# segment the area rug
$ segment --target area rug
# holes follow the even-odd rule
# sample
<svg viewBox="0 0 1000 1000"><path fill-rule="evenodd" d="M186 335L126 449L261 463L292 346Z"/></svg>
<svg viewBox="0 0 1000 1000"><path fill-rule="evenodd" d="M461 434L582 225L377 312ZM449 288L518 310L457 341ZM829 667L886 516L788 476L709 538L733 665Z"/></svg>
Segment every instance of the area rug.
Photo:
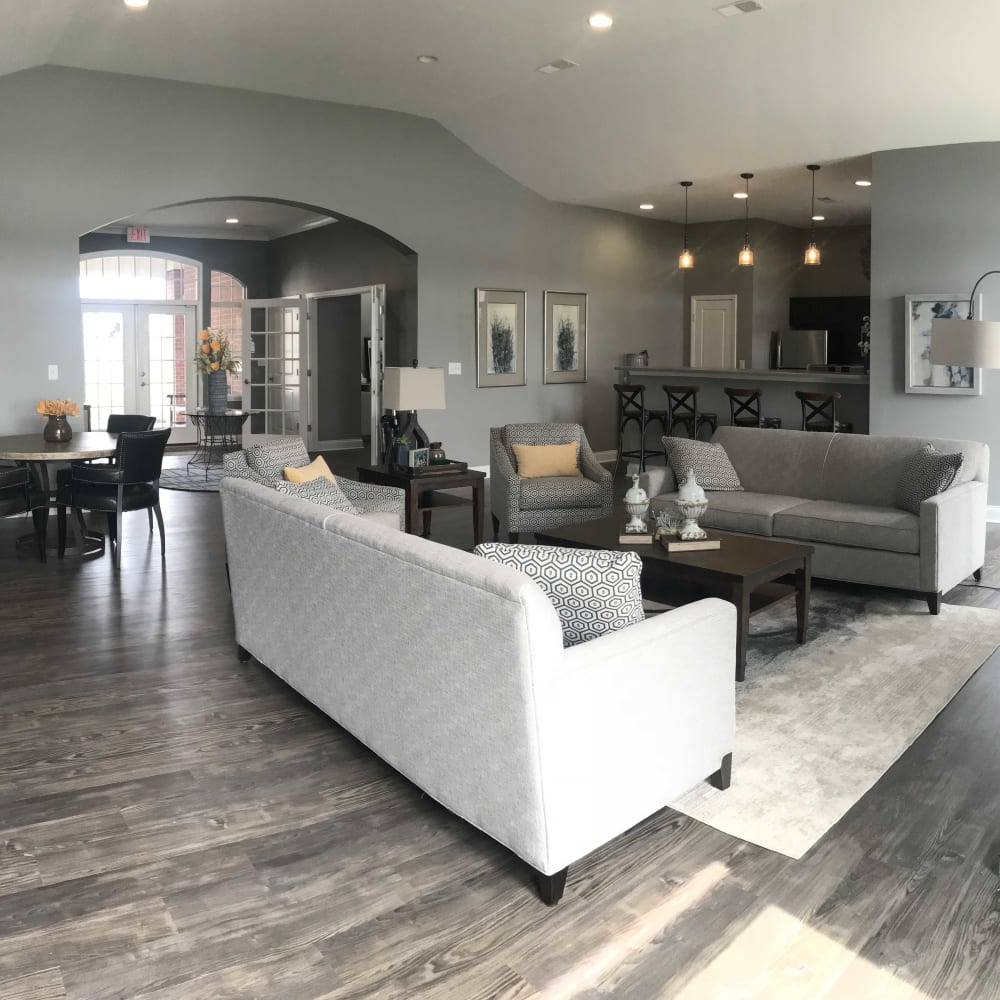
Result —
<svg viewBox="0 0 1000 1000"><path fill-rule="evenodd" d="M814 591L808 643L799 647L794 640L794 604L784 603L753 619L745 682L737 685L737 727L731 787L722 793L704 783L672 804L675 809L729 834L796 859L800 857L851 808L935 718L1000 643L1000 611L945 604L939 617L928 614L925 602L879 592L874 597L832 589Z"/></svg>
<svg viewBox="0 0 1000 1000"><path fill-rule="evenodd" d="M218 492L223 473L222 468L211 468L206 471L203 467L192 466L190 473L185 467L174 469L162 469L160 479L160 487L170 490L210 492Z"/></svg>

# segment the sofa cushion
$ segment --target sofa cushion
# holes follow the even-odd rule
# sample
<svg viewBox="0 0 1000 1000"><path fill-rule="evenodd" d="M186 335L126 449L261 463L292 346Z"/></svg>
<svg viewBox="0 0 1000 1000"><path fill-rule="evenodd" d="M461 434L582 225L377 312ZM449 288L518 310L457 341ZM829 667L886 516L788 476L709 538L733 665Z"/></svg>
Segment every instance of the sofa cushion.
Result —
<svg viewBox="0 0 1000 1000"><path fill-rule="evenodd" d="M919 553L919 516L891 507L862 505L815 499L776 513L773 519L773 534L778 537L911 554Z"/></svg>
<svg viewBox="0 0 1000 1000"><path fill-rule="evenodd" d="M921 505L924 501L945 491L950 487L961 470L965 459L961 453L943 454L927 443L909 458L896 485L895 496L895 506L915 514L919 514Z"/></svg>
<svg viewBox="0 0 1000 1000"><path fill-rule="evenodd" d="M539 477L521 480L520 485L520 509L525 510L555 510L567 508L600 508L602 503L601 484L587 478L560 477Z"/></svg>
<svg viewBox="0 0 1000 1000"><path fill-rule="evenodd" d="M725 450L721 445L692 439L667 436L662 439L669 464L678 482L683 482L689 470L693 470L697 482L704 490L723 491L738 491L743 489L739 478Z"/></svg>
<svg viewBox="0 0 1000 1000"><path fill-rule="evenodd" d="M486 543L475 546L474 554L521 571L535 582L549 598L559 617L562 628L564 646L575 645L644 620L640 582L642 563L637 553L578 549L538 545Z"/></svg>
<svg viewBox="0 0 1000 1000"><path fill-rule="evenodd" d="M284 439L274 439L252 445L244 452L249 469L264 482L269 483L282 478L283 469L290 466L301 467L309 464L309 457L303 441L298 437L289 437Z"/></svg>
<svg viewBox="0 0 1000 1000"><path fill-rule="evenodd" d="M326 506L334 510L356 515L358 511L348 499L338 484L323 477L319 478L305 483L294 483L279 479L274 482L274 487L277 492L304 499L310 502Z"/></svg>
<svg viewBox="0 0 1000 1000"><path fill-rule="evenodd" d="M802 498L739 491L735 492L714 492L709 495L709 507L699 522L703 527L735 532L768 536L773 535L773 517L776 513L803 504ZM654 510L665 506L677 499L677 492L655 497L651 505Z"/></svg>
<svg viewBox="0 0 1000 1000"><path fill-rule="evenodd" d="M516 459L516 471L521 478L557 477L561 476L578 477L582 475L578 466L579 446L575 441L563 444L539 445L511 444Z"/></svg>

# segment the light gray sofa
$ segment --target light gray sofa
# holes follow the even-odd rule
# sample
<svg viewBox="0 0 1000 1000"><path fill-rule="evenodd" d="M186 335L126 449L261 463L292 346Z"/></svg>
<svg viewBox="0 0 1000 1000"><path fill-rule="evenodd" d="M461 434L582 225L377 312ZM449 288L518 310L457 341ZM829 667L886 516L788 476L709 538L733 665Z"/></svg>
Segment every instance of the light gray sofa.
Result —
<svg viewBox="0 0 1000 1000"><path fill-rule="evenodd" d="M564 650L558 615L540 587L510 567L234 478L226 478L220 488L236 630L241 659L256 658L437 801L513 851L535 869L543 900L557 901L569 865L660 809L710 774L719 786L727 784L734 737L735 608L717 599L702 600Z"/></svg>
<svg viewBox="0 0 1000 1000"><path fill-rule="evenodd" d="M705 527L807 543L814 547L813 574L821 578L904 589L925 595L932 613L939 613L942 595L974 573L978 576L984 562L989 449L984 443L957 440L839 434L720 426L711 440L723 446L741 481L744 492L709 492L709 508L701 523ZM926 443L945 453L962 452L965 464L950 489L922 503L919 516L892 506L896 485L908 459ZM676 495L676 482L670 468L650 468L641 480L655 508Z"/></svg>

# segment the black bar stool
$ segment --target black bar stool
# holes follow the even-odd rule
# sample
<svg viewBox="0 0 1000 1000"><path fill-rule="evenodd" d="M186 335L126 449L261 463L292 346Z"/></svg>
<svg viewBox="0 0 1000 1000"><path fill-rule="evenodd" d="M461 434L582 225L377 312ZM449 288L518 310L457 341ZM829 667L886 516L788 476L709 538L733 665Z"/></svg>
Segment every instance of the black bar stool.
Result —
<svg viewBox="0 0 1000 1000"><path fill-rule="evenodd" d="M724 391L729 398L731 415L731 422L732 426L753 427L764 427L761 411L761 390L755 390L739 388L724 387Z"/></svg>
<svg viewBox="0 0 1000 1000"><path fill-rule="evenodd" d="M647 409L644 404L645 385L640 384L614 384L618 402L618 449L614 473L616 477L622 458L638 457L641 471L645 469L646 458L650 456L662 456L666 458L664 449L647 450L645 446L646 431L650 423L659 422L664 437L668 432L669 418L667 411ZM640 437L638 450L624 451L624 436L627 425L633 422L638 426Z"/></svg>
<svg viewBox="0 0 1000 1000"><path fill-rule="evenodd" d="M836 404L842 397L839 392L825 393L796 391L795 395L800 401L802 416L802 431L841 432L849 432L853 429L851 423L838 421L836 417Z"/></svg>
<svg viewBox="0 0 1000 1000"><path fill-rule="evenodd" d="M674 424L680 424L687 429L689 438L697 438L702 424L708 424L713 432L717 429L718 421L717 413L709 412L700 412L698 406L699 387L695 386L672 386L664 384L662 388L668 397L669 420L668 435L673 435Z"/></svg>

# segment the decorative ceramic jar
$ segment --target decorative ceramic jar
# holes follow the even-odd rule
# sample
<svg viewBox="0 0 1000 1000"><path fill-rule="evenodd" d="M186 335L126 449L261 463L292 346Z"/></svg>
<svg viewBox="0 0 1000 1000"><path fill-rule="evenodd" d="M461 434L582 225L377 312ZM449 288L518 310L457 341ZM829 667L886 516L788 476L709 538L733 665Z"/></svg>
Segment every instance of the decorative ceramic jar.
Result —
<svg viewBox="0 0 1000 1000"><path fill-rule="evenodd" d="M648 531L646 519L649 508L649 499L647 494L639 485L639 473L632 475L633 486L626 491L624 499L625 510L631 518L626 524L624 530L626 534L644 534Z"/></svg>
<svg viewBox="0 0 1000 1000"><path fill-rule="evenodd" d="M687 476L678 489L678 498L675 503L678 511L684 520L679 530L679 538L684 541L691 541L704 539L708 536L698 523L699 519L703 516L708 507L708 502L705 492L695 479L693 470L688 470Z"/></svg>
<svg viewBox="0 0 1000 1000"><path fill-rule="evenodd" d="M204 382L204 393L207 411L211 414L224 414L227 408L228 390L227 372L220 370L209 373L203 376Z"/></svg>
<svg viewBox="0 0 1000 1000"><path fill-rule="evenodd" d="M428 456L429 464L443 464L447 462L446 454L442 446L441 442L431 442L429 446L429 454Z"/></svg>
<svg viewBox="0 0 1000 1000"><path fill-rule="evenodd" d="M66 415L49 415L46 423L43 429L43 437L46 442L52 443L69 442L72 438L73 432Z"/></svg>

